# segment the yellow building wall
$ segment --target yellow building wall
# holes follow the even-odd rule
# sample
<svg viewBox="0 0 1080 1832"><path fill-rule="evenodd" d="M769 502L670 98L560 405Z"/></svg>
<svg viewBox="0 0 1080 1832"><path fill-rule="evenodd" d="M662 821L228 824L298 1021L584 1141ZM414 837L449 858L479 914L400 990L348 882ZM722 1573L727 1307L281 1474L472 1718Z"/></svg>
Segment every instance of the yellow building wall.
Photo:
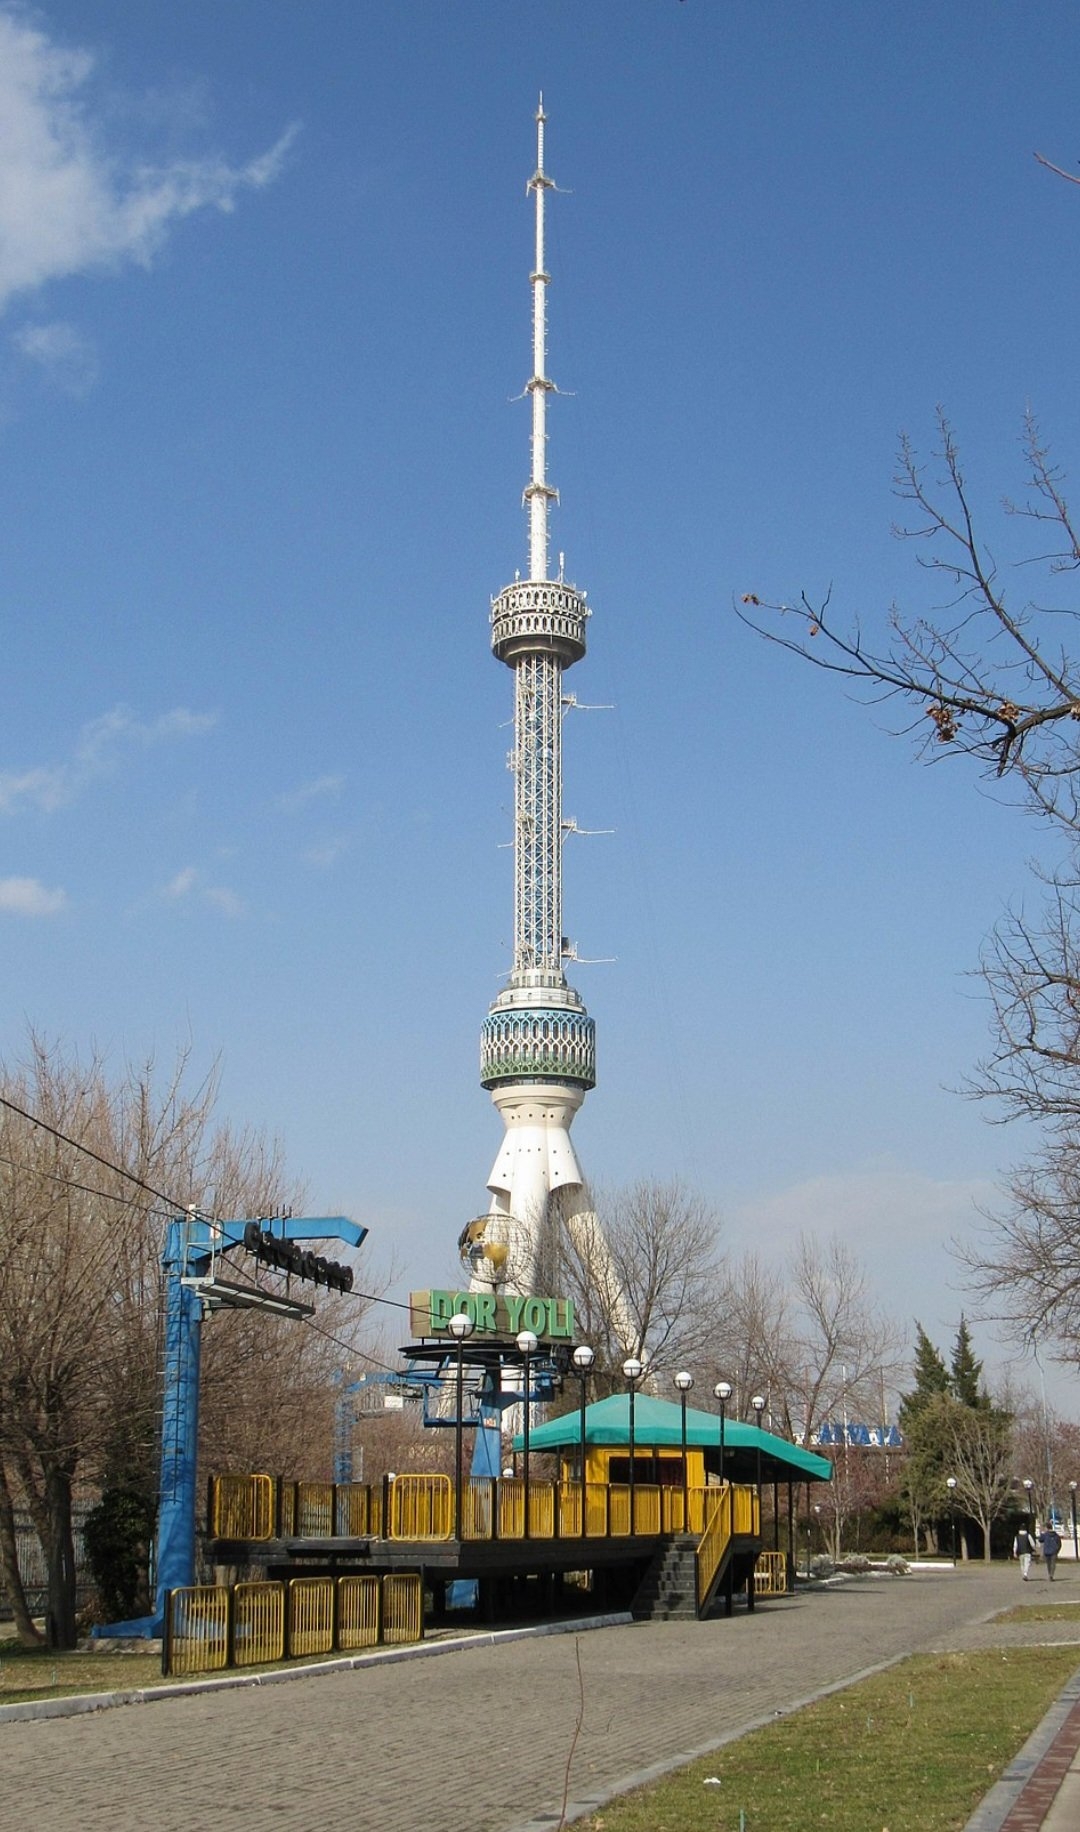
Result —
<svg viewBox="0 0 1080 1832"><path fill-rule="evenodd" d="M666 1464L670 1467L660 1474L661 1482L666 1478L673 1486L682 1484L682 1453L680 1447L653 1447L637 1443L635 1447L635 1475L638 1480L648 1480L642 1469L643 1463L650 1472L655 1458L657 1464ZM612 1458L624 1465L628 1459L628 1446L586 1446L586 1482L608 1484ZM704 1449L688 1445L687 1456L687 1485L691 1488L706 1487ZM576 1454L563 1456L561 1471L562 1481L578 1481L578 1459Z"/></svg>

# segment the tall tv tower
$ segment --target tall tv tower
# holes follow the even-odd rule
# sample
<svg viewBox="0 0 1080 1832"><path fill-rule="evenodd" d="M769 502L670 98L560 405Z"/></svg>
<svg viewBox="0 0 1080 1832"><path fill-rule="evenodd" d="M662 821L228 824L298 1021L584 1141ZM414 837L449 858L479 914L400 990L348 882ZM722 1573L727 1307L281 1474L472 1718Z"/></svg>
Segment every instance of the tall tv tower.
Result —
<svg viewBox="0 0 1080 1832"><path fill-rule="evenodd" d="M562 905L562 744L564 671L586 654L586 594L565 581L561 555L557 577L552 578L549 560L549 512L558 495L547 476L546 404L555 387L546 370L545 198L554 183L544 170L544 111L542 95L537 112L537 165L527 185L535 206L535 261L532 273L533 361L525 392L531 400L531 475L524 491L529 533L529 574L504 588L491 603L491 642L494 655L513 671L515 695L513 769L515 780L514 851L514 961L507 985L491 1006L481 1037L481 1078L502 1118L506 1133L489 1180L490 1212L467 1228L460 1244L476 1285L527 1294L543 1287L545 1246L557 1221L592 1223L589 1200L570 1135L571 1122L595 1079L595 1030L581 997L565 980Z"/></svg>

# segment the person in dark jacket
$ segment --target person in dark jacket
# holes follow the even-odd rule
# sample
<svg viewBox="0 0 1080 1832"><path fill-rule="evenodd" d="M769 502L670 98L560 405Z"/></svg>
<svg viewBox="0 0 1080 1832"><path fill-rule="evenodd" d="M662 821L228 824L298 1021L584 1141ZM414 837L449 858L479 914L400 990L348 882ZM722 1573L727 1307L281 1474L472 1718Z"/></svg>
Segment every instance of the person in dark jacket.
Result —
<svg viewBox="0 0 1080 1832"><path fill-rule="evenodd" d="M1050 1581L1054 1580L1057 1559L1062 1547L1062 1540L1052 1525L1044 1529L1038 1538L1046 1564L1047 1574Z"/></svg>

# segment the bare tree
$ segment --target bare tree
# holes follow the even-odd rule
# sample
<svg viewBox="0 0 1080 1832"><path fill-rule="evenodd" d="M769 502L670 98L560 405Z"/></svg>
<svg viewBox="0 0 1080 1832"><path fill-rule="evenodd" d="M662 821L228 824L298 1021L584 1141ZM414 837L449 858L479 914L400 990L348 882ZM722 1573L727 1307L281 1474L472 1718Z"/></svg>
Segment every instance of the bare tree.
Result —
<svg viewBox="0 0 1080 1832"><path fill-rule="evenodd" d="M785 1355L793 1332L792 1304L784 1267L774 1262L766 1262L754 1253L745 1254L734 1264L718 1296L709 1346L710 1386L723 1379L732 1385L731 1416L745 1417L752 1397L759 1393L770 1398L771 1408L787 1422L790 1416L790 1364Z"/></svg>
<svg viewBox="0 0 1080 1832"><path fill-rule="evenodd" d="M1080 533L1070 511L1059 472L1033 418L1025 422L1026 488L1020 504L1006 504L1007 513L1027 523L1032 535L1019 565L1037 569L1053 595L1013 591L980 533L951 427L939 414L938 476L932 481L905 439L895 485L909 515L899 534L923 544L919 563L947 588L945 602L925 617L892 610L890 640L866 643L858 624L846 629L835 620L828 597L817 606L805 595L792 605L770 604L749 592L739 612L761 634L814 664L866 688L869 698L899 703L923 753L967 753L992 777L1015 785L1022 806L1053 823L1065 837L1066 854L1058 868L1041 874L1039 914L1014 911L995 929L984 951L980 970L991 1000L994 1044L966 1091L993 1102L1001 1119L1035 1121L1044 1141L1011 1176L1002 1209L990 1215L983 1240L959 1250L986 1316L1007 1323L1021 1339L1035 1332L1053 1339L1060 1359L1080 1360L1076 1325L1080 1318L1080 1226L1074 1220L1080 1185L1080 649L1076 639L1079 608L1060 597L1061 581L1080 568Z"/></svg>
<svg viewBox="0 0 1080 1832"><path fill-rule="evenodd" d="M160 1398L161 1244L170 1202L236 1218L278 1212L300 1194L285 1178L278 1153L253 1134L212 1126L216 1073L192 1087L184 1054L162 1081L151 1062L113 1079L96 1056L87 1063L32 1036L25 1064L0 1074L0 1348L0 1573L18 1608L19 1584L3 1525L5 1504L15 1493L28 1507L44 1552L48 1575L47 1637L53 1646L71 1646L76 1632L71 1510L76 1480L97 1486L121 1483L154 1496ZM209 1332L206 1357L204 1446L215 1460L232 1442L248 1467L252 1441L235 1446L237 1419L255 1419L268 1460L279 1457L286 1430L309 1442L314 1434L312 1407L328 1369L327 1344L311 1330L285 1328L248 1314ZM339 1315L338 1329L356 1323L354 1316Z"/></svg>
<svg viewBox="0 0 1080 1832"><path fill-rule="evenodd" d="M1066 646L1077 611L1027 598L1014 607L990 551L979 535L952 428L939 412L941 475L931 484L909 440L902 440L895 486L912 519L896 533L927 544L919 563L945 583L946 604L929 617L907 616L895 606L890 615L891 640L883 647L865 642L858 622L846 630L833 617L829 593L816 605L805 593L792 603L770 603L752 592L743 595L738 614L760 634L818 667L864 686L873 700L897 700L913 717L902 729L915 733L924 754L941 744L974 757L993 777L1014 779L1030 805L1076 832L1080 823L1078 720L1080 716L1080 667ZM1056 467L1032 417L1024 427L1028 470L1026 498L1008 511L1031 521L1036 529L1035 549L1026 562L1041 564L1051 578L1080 567L1080 543Z"/></svg>
<svg viewBox="0 0 1080 1832"><path fill-rule="evenodd" d="M875 1302L866 1271L855 1253L841 1240L802 1235L788 1263L764 1265L755 1254L746 1256L736 1265L724 1291L712 1354L720 1372L733 1383L735 1415L744 1416L755 1391L767 1398L769 1416L783 1435L806 1443L823 1421L878 1418L883 1383L891 1387L901 1364L901 1335Z"/></svg>
<svg viewBox="0 0 1080 1832"><path fill-rule="evenodd" d="M949 1472L955 1481L955 1502L963 1512L978 1524L983 1538L983 1559L988 1562L991 1556L990 1537L992 1524L1007 1511L1012 1483L1014 1454L1011 1414L994 1406L970 1407L946 1398L943 1404Z"/></svg>
<svg viewBox="0 0 1080 1832"><path fill-rule="evenodd" d="M552 1287L573 1298L579 1333L597 1350L596 1375L613 1377L627 1354L639 1356L656 1372L699 1360L707 1343L719 1282L718 1219L703 1201L674 1181L664 1184L644 1182L598 1200L592 1227L561 1227L555 1244L556 1262L551 1271Z"/></svg>

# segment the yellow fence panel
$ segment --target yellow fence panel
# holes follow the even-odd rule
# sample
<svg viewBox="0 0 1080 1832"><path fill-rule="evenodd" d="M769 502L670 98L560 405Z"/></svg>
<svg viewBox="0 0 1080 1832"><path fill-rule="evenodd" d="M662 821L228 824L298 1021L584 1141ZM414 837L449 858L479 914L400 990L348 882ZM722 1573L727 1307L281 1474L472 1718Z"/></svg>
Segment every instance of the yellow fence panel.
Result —
<svg viewBox="0 0 1080 1832"><path fill-rule="evenodd" d="M788 1594L787 1571L787 1560L785 1552L774 1550L767 1550L760 1553L756 1562L754 1576L754 1588L756 1596L784 1596Z"/></svg>
<svg viewBox="0 0 1080 1832"><path fill-rule="evenodd" d="M274 1527L274 1481L267 1474L211 1477L209 1510L210 1530L214 1537L238 1540L262 1540L272 1538Z"/></svg>
<svg viewBox="0 0 1080 1832"><path fill-rule="evenodd" d="M578 1538L582 1536L583 1528L583 1502L582 1485L578 1483L564 1483L559 1486L557 1493L558 1506L557 1533L560 1538Z"/></svg>
<svg viewBox="0 0 1080 1832"><path fill-rule="evenodd" d="M630 1532L630 1491L628 1485L610 1485L608 1492L609 1521L608 1531L612 1537L628 1536Z"/></svg>
<svg viewBox="0 0 1080 1832"><path fill-rule="evenodd" d="M304 1481L296 1484L296 1515L295 1532L297 1537L308 1538L319 1538L332 1537L334 1533L334 1491L332 1483Z"/></svg>
<svg viewBox="0 0 1080 1832"><path fill-rule="evenodd" d="M504 1478L499 1482L497 1515L498 1537L505 1540L520 1539L524 1537L524 1482L519 1478Z"/></svg>
<svg viewBox="0 0 1080 1832"><path fill-rule="evenodd" d="M382 1580L382 1637L386 1644L397 1645L419 1641L423 1634L423 1588L420 1574L399 1573L385 1576Z"/></svg>
<svg viewBox="0 0 1080 1832"><path fill-rule="evenodd" d="M551 1481L529 1482L528 1509L530 1538L554 1539L555 1517L555 1486Z"/></svg>
<svg viewBox="0 0 1080 1832"><path fill-rule="evenodd" d="M608 1490L606 1484L594 1483L587 1483L585 1491L585 1537L606 1537L608 1530Z"/></svg>
<svg viewBox="0 0 1080 1832"><path fill-rule="evenodd" d="M732 1526L733 1534L740 1535L758 1536L759 1528L759 1503L756 1489L745 1486L737 1486L732 1489L734 1511Z"/></svg>
<svg viewBox="0 0 1080 1832"><path fill-rule="evenodd" d="M343 1652L376 1645L379 1639L380 1617L380 1579L376 1576L354 1576L339 1578L337 1588L337 1630L336 1645Z"/></svg>
<svg viewBox="0 0 1080 1832"><path fill-rule="evenodd" d="M327 1577L291 1579L288 1584L288 1624L287 1645L289 1657L330 1652L333 1646L334 1614L334 1579Z"/></svg>
<svg viewBox="0 0 1080 1832"><path fill-rule="evenodd" d="M218 1670L227 1666L229 1655L229 1590L223 1586L194 1586L174 1589L168 1593L162 1667L165 1675L180 1675Z"/></svg>
<svg viewBox="0 0 1080 1832"><path fill-rule="evenodd" d="M273 1581L240 1582L232 1589L232 1663L237 1666L246 1666L278 1661L284 1657L285 1605L285 1592L283 1583Z"/></svg>
<svg viewBox="0 0 1080 1832"><path fill-rule="evenodd" d="M495 1509L494 1500L494 1482L489 1478L472 1478L463 1485L462 1498L462 1519L460 1535L465 1541L489 1540L493 1537Z"/></svg>
<svg viewBox="0 0 1080 1832"><path fill-rule="evenodd" d="M633 1530L635 1534L655 1536L661 1532L661 1490L656 1486L635 1484L633 1495Z"/></svg>
<svg viewBox="0 0 1080 1832"><path fill-rule="evenodd" d="M341 1537L367 1537L370 1532L370 1492L367 1486L361 1483L349 1483L336 1486L334 1498L334 1534Z"/></svg>
<svg viewBox="0 0 1080 1832"><path fill-rule="evenodd" d="M278 1480L278 1533L283 1538L291 1537L295 1534L296 1518L296 1494L297 1484L293 1481Z"/></svg>
<svg viewBox="0 0 1080 1832"><path fill-rule="evenodd" d="M391 1486L391 1504L390 1537L394 1539L419 1539L442 1540L451 1538L453 1529L453 1488L449 1477L436 1475L404 1475L395 1477Z"/></svg>

